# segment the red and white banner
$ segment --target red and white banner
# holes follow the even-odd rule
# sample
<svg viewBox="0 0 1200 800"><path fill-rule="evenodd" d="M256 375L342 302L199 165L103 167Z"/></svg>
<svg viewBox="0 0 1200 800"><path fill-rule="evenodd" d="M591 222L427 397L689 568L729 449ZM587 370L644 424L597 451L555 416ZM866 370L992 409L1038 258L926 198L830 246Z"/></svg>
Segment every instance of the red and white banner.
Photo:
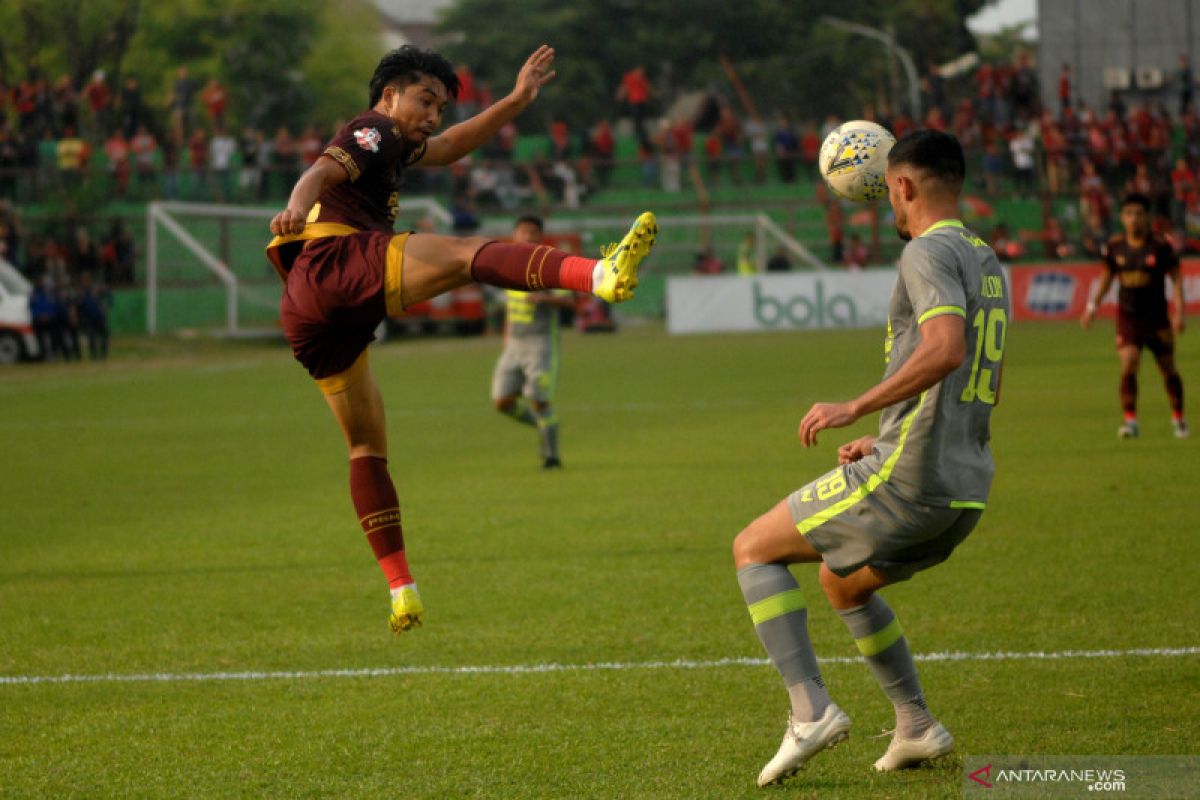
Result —
<svg viewBox="0 0 1200 800"><path fill-rule="evenodd" d="M1081 317L1088 300L1098 288L1103 276L1103 268L1099 262L1083 263L1052 263L1010 266L1009 270L1014 316L1016 320L1067 320ZM1181 269L1187 314L1200 314L1200 259L1184 259ZM1116 281L1099 306L1097 316L1114 317L1116 312L1117 285ZM1172 289L1168 279L1168 299Z"/></svg>

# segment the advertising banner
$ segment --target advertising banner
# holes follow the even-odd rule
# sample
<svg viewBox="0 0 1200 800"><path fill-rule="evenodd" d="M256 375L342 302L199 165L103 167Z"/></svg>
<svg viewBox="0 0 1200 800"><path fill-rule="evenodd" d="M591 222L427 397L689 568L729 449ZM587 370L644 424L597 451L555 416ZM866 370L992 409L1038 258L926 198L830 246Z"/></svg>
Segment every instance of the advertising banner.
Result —
<svg viewBox="0 0 1200 800"><path fill-rule="evenodd" d="M1050 263L1012 266L1009 271L1015 320L1078 320L1082 315L1088 300L1098 289L1103 276L1103 268L1098 262L1086 263ZM1182 262L1181 273L1188 314L1200 314L1200 260L1186 259ZM1115 317L1116 310L1117 286L1116 281L1098 308L1097 317ZM1172 286L1168 279L1168 298Z"/></svg>
<svg viewBox="0 0 1200 800"><path fill-rule="evenodd" d="M745 276L672 276L667 281L666 300L668 331L673 334L724 332L879 327L887 325L889 301L896 278L895 270L871 270L845 273L826 272Z"/></svg>

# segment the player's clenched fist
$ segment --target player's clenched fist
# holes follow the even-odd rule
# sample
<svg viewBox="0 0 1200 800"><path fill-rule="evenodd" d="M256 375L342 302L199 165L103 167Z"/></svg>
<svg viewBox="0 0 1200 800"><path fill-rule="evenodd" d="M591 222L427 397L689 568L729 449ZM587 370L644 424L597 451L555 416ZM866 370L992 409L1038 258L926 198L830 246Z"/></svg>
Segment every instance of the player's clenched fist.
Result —
<svg viewBox="0 0 1200 800"><path fill-rule="evenodd" d="M270 229L273 234L282 236L302 233L305 226L307 216L291 209L286 209L274 217L270 224Z"/></svg>

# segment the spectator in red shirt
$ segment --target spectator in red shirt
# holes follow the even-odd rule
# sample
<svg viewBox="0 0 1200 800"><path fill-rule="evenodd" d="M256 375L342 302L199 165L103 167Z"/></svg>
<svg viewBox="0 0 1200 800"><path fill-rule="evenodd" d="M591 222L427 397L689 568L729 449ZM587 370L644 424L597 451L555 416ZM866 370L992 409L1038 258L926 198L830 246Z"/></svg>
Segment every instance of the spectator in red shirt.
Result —
<svg viewBox="0 0 1200 800"><path fill-rule="evenodd" d="M800 143L800 155L809 177L817 177L817 163L822 142L815 125L811 122L805 124Z"/></svg>
<svg viewBox="0 0 1200 800"><path fill-rule="evenodd" d="M601 186L607 185L614 165L615 151L615 140L610 123L606 120L601 120L595 127L591 140L591 145L596 161L597 176Z"/></svg>
<svg viewBox="0 0 1200 800"><path fill-rule="evenodd" d="M105 79L105 74L103 70L96 70L88 83L84 86L83 95L89 115L91 137L98 141L109 128L108 113L111 102L111 92Z"/></svg>
<svg viewBox="0 0 1200 800"><path fill-rule="evenodd" d="M215 128L224 126L225 118L228 102L228 93L216 78L211 78L201 93L201 100Z"/></svg>
<svg viewBox="0 0 1200 800"><path fill-rule="evenodd" d="M475 115L481 107L480 100L474 76L468 64L461 63L455 68L455 74L459 82L459 89L454 104L456 121L462 121Z"/></svg>
<svg viewBox="0 0 1200 800"><path fill-rule="evenodd" d="M645 117L650 97L654 91L647 77L643 66L639 65L624 74L616 94L616 98L626 103L634 123L635 131L639 142L644 148L651 149L649 137L645 127Z"/></svg>

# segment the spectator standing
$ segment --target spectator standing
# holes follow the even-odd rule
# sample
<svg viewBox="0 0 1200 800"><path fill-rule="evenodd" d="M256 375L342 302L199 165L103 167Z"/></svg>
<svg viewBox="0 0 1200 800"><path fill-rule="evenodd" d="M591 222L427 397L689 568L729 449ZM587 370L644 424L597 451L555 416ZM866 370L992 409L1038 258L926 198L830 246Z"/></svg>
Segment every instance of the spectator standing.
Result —
<svg viewBox="0 0 1200 800"><path fill-rule="evenodd" d="M286 126L279 126L273 138L272 154L273 158L272 170L279 178L285 187L293 185L298 174L297 163L297 148L294 140Z"/></svg>
<svg viewBox="0 0 1200 800"><path fill-rule="evenodd" d="M753 114L745 124L744 131L749 143L749 149L753 163L755 183L762 184L766 182L767 171L766 169L768 157L770 153L770 135L765 121L758 114Z"/></svg>
<svg viewBox="0 0 1200 800"><path fill-rule="evenodd" d="M136 77L131 76L126 79L125 85L121 92L119 101L121 120L120 130L127 140L132 138L144 120L144 108L139 83Z"/></svg>
<svg viewBox="0 0 1200 800"><path fill-rule="evenodd" d="M800 157L800 142L790 121L785 114L780 114L777 119L776 127L773 137L773 143L776 160L776 166L779 177L784 183L794 183L796 179L797 163Z"/></svg>
<svg viewBox="0 0 1200 800"><path fill-rule="evenodd" d="M804 127L804 131L801 140L801 158L805 166L806 173L809 178L814 178L818 176L818 163L819 153L823 138L818 132L817 128L811 123L807 123Z"/></svg>
<svg viewBox="0 0 1200 800"><path fill-rule="evenodd" d="M152 186L155 178L156 165L155 161L158 148L157 140L149 131L145 125L141 125L130 143L130 148L137 177L138 193L144 195L148 194L148 188Z"/></svg>
<svg viewBox="0 0 1200 800"><path fill-rule="evenodd" d="M596 172L600 187L607 186L615 163L615 153L616 143L610 123L607 119L603 119L596 125L592 135L591 145L595 158Z"/></svg>
<svg viewBox="0 0 1200 800"><path fill-rule="evenodd" d="M240 189L251 196L259 199L263 198L263 181L262 168L265 155L263 138L261 132L254 128L248 126L243 129L239 142L239 150L241 161L241 171L239 181Z"/></svg>
<svg viewBox="0 0 1200 800"><path fill-rule="evenodd" d="M168 100L168 106L172 130L180 142L186 141L191 129L191 116L193 104L198 87L197 83L191 76L187 66L180 66L177 71Z"/></svg>
<svg viewBox="0 0 1200 800"><path fill-rule="evenodd" d="M1032 196L1034 189L1035 155L1035 144L1034 139L1028 127L1021 127L1016 130L1009 141L1009 147L1016 187L1017 191L1024 197Z"/></svg>
<svg viewBox="0 0 1200 800"><path fill-rule="evenodd" d="M124 196L128 194L131 174L130 153L130 144L119 130L114 130L105 142L104 150L108 163L109 172L113 179L115 190L117 196Z"/></svg>
<svg viewBox="0 0 1200 800"><path fill-rule="evenodd" d="M201 101L205 108L214 131L225 126L225 119L228 103L228 92L215 76L209 80L201 93Z"/></svg>
<svg viewBox="0 0 1200 800"><path fill-rule="evenodd" d="M647 149L651 149L651 144L645 125L645 120L650 98L653 93L653 89L647 77L643 66L639 65L623 74L616 96L618 100L625 102L633 122L639 144Z"/></svg>
<svg viewBox="0 0 1200 800"><path fill-rule="evenodd" d="M459 90L454 105L456 121L463 121L473 116L481 109L480 98L474 75L469 65L460 62L455 69L455 74L459 82Z"/></svg>
<svg viewBox="0 0 1200 800"><path fill-rule="evenodd" d="M135 250L134 241L121 218L115 218L112 223L108 233L100 249L100 259L104 285L131 285L134 281L134 262Z"/></svg>
<svg viewBox="0 0 1200 800"><path fill-rule="evenodd" d="M1058 81L1058 94L1060 106L1060 114L1066 111L1071 105L1072 87L1070 63L1064 62L1060 70Z"/></svg>
<svg viewBox="0 0 1200 800"><path fill-rule="evenodd" d="M112 98L104 70L96 70L89 81L84 87L83 94L84 103L88 113L89 138L98 143L102 141L109 129L109 114Z"/></svg>
<svg viewBox="0 0 1200 800"><path fill-rule="evenodd" d="M208 142L206 134L201 127L196 127L188 141L188 156L191 173L191 194L194 199L202 198L207 180L208 156Z"/></svg>
<svg viewBox="0 0 1200 800"><path fill-rule="evenodd" d="M236 140L223 126L219 124L208 144L208 161L213 181L213 194L219 201L227 201L233 196L233 161L238 148Z"/></svg>
<svg viewBox="0 0 1200 800"><path fill-rule="evenodd" d="M108 357L110 334L108 316L113 303L112 295L105 285L93 279L91 273L83 273L80 278L80 285L76 300L76 305L80 328L87 342L89 358L93 360L104 360Z"/></svg>

